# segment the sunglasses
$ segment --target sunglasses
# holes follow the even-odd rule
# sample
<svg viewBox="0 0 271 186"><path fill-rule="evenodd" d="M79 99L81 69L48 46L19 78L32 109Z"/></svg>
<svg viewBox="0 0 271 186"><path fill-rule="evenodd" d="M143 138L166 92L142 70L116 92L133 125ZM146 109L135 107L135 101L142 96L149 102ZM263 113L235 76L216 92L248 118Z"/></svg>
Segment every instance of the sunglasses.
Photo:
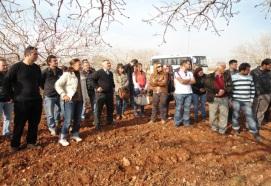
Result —
<svg viewBox="0 0 271 186"><path fill-rule="evenodd" d="M157 66L157 68L161 68L163 66Z"/></svg>

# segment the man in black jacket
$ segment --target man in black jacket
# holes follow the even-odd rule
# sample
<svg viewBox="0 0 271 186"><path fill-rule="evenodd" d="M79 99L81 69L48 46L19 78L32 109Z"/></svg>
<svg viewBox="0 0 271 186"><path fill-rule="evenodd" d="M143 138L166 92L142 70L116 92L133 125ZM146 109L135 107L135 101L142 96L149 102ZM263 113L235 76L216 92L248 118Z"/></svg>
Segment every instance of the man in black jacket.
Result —
<svg viewBox="0 0 271 186"><path fill-rule="evenodd" d="M58 68L58 62L57 57L53 55L49 55L46 60L48 67L42 73L42 81L41 85L44 90L44 108L46 113L47 121L48 128L51 134L51 135L55 136L56 134L56 124L61 121L60 120L60 114L61 110L60 103L60 97L56 91L54 86L55 82L59 79L62 74L62 70Z"/></svg>
<svg viewBox="0 0 271 186"><path fill-rule="evenodd" d="M238 73L238 61L234 59L231 59L228 64L229 66L229 68L225 71L225 75L229 77L231 77L233 75ZM231 104L230 103L229 105L228 121L228 123L232 123L232 119L233 111ZM232 97L233 96L229 95L229 102L231 103Z"/></svg>
<svg viewBox="0 0 271 186"><path fill-rule="evenodd" d="M91 113L94 113L95 94L94 86L93 85L91 79L92 74L96 71L95 70L90 64L87 59L86 59L82 61L83 65L87 65L88 66L87 70L83 70L82 73L82 77L84 76L86 79L86 84L87 92L89 99L89 100L91 107Z"/></svg>
<svg viewBox="0 0 271 186"><path fill-rule="evenodd" d="M113 110L114 112L113 100L114 90L115 86L113 78L113 73L110 71L111 67L111 62L108 60L104 60L102 63L103 68L99 70L94 73L93 74L91 78L93 86L94 86L96 95L95 98L96 98L95 105L95 115L94 122L96 126L96 129L99 130L100 128L100 119L102 111L104 104L106 105L107 111L107 123L109 124L113 124Z"/></svg>
<svg viewBox="0 0 271 186"><path fill-rule="evenodd" d="M25 49L24 54L25 58L21 61L13 65L9 70L5 79L4 84L4 92L8 95L10 95L14 102L14 126L12 139L11 144L12 151L16 151L19 150L21 137L24 129L25 123L28 122L27 143L27 147L31 148L36 147L38 127L41 118L42 108L42 100L39 89L41 85L41 70L39 66L34 63L38 57L38 52L36 47L29 46Z"/></svg>
<svg viewBox="0 0 271 186"><path fill-rule="evenodd" d="M254 98L253 107L253 113L255 114L255 118L257 122L258 128L260 128L263 120L265 112L266 112L271 101L271 71L270 73L271 67L271 59L267 58L262 61L261 66L258 67L251 71L251 74L253 78L255 86L256 93L256 97Z"/></svg>

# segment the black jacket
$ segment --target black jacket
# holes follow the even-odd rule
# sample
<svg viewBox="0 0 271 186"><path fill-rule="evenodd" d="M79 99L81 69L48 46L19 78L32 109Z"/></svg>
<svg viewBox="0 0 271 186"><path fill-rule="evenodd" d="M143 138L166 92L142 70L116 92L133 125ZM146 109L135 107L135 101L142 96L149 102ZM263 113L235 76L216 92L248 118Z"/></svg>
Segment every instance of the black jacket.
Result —
<svg viewBox="0 0 271 186"><path fill-rule="evenodd" d="M41 99L40 91L41 83L41 72L40 68L37 64L27 65L21 61L17 63L16 63L10 67L4 81L4 92L5 94L10 96L14 101L30 101L37 100Z"/></svg>
<svg viewBox="0 0 271 186"><path fill-rule="evenodd" d="M271 92L271 72L269 71L264 71L259 68L261 67L257 67L257 68L251 71L251 75L252 75L255 86L256 94L256 96L264 94L270 94Z"/></svg>
<svg viewBox="0 0 271 186"><path fill-rule="evenodd" d="M48 97L52 97L59 96L54 87L55 83L60 77L63 73L61 69L57 68L56 69L56 73L54 73L52 69L48 68L46 68L42 73L42 81L41 86L44 90L44 95Z"/></svg>
<svg viewBox="0 0 271 186"><path fill-rule="evenodd" d="M109 72L109 76L104 70L105 69L100 69L92 74L91 79L91 83L94 87L96 90L99 86L100 87L103 89L102 93L113 93L114 91L115 86L113 78L113 74L110 70Z"/></svg>
<svg viewBox="0 0 271 186"><path fill-rule="evenodd" d="M199 77L195 78L196 83L192 85L192 89L194 94L201 95L205 94L207 92L205 91L206 92L201 92L200 90L201 88L205 88L204 81L204 80L206 77L205 73L202 77Z"/></svg>
<svg viewBox="0 0 271 186"><path fill-rule="evenodd" d="M128 77L130 91L131 90L135 89L134 88L132 76L134 71L134 67L129 63L125 65L124 68L126 72Z"/></svg>
<svg viewBox="0 0 271 186"><path fill-rule="evenodd" d="M175 91L174 82L174 75L172 73L168 73L168 93L170 94L174 92Z"/></svg>
<svg viewBox="0 0 271 186"><path fill-rule="evenodd" d="M10 97L4 93L6 92L3 91L3 87L6 74L5 72L0 72L0 102L5 102L10 101Z"/></svg>
<svg viewBox="0 0 271 186"><path fill-rule="evenodd" d="M87 72L86 77L86 83L88 94L91 95L91 92L94 92L95 87L94 87L92 79L91 80L93 73L94 75L95 70L96 69L92 68Z"/></svg>

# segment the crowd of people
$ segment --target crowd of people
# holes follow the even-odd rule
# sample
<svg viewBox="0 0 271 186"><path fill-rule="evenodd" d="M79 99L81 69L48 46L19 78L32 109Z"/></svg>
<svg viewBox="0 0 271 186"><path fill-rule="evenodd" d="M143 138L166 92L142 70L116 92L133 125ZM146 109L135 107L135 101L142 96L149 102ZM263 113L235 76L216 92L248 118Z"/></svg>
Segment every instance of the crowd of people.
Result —
<svg viewBox="0 0 271 186"><path fill-rule="evenodd" d="M249 63L238 64L237 60L229 60L229 69L226 70L226 63L221 62L217 63L215 71L205 75L203 70L200 66L192 70L190 61L182 61L179 68L174 70L170 65L164 65L155 60L153 70L149 78L138 61L134 59L126 65L119 63L115 70L111 70L111 61L103 60L101 69L95 70L86 59L82 60L75 58L70 61L69 67L61 69L58 66L58 58L53 55L49 55L46 61L48 66L43 70L34 62L38 59L38 49L29 45L25 50L23 60L13 65L9 68L6 59L0 57L0 112L3 117L3 135L11 138L11 151L17 151L22 148L21 139L26 122L28 126L26 141L28 149L39 147L37 141L39 125L43 106L46 115L48 131L54 136L59 135L58 143L64 146L68 146L71 140L81 143L80 130L80 122L86 118L86 108L89 103L90 112L94 119L93 123L98 131L102 128L101 117L105 105L106 109L106 124L113 125L120 120L127 118L127 107L131 108L135 117L150 117L150 124L160 121L163 125L171 119L169 115L169 103L175 100L175 112L173 120L175 127L188 127L193 126L191 122L197 123L201 121L207 122L206 104L208 101L209 111L209 121L211 130L224 135L230 127L235 135L240 135L240 125L239 118L241 109L246 121L245 126L257 141L261 141L260 130L271 101L271 58L264 59L259 67L252 70ZM145 116L144 106L148 104L150 94L152 98L152 111L151 116ZM13 132L10 131L10 124L14 113ZM191 121L191 113L193 107L194 117ZM58 127L62 127L58 133ZM116 114L114 119L114 109Z"/></svg>

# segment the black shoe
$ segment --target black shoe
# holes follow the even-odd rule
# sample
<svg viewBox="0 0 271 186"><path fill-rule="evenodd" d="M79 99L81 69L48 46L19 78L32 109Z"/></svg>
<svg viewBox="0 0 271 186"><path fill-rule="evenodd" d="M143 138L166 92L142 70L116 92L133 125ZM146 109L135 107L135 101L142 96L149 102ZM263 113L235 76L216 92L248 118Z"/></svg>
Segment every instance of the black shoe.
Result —
<svg viewBox="0 0 271 186"><path fill-rule="evenodd" d="M261 135L260 137L259 133L254 133L253 136L256 141L259 142L261 141Z"/></svg>
<svg viewBox="0 0 271 186"><path fill-rule="evenodd" d="M100 125L96 125L95 127L96 131L101 131L101 126Z"/></svg>
<svg viewBox="0 0 271 186"><path fill-rule="evenodd" d="M41 149L42 148L41 145L36 143L37 144L27 144L27 149Z"/></svg>
<svg viewBox="0 0 271 186"><path fill-rule="evenodd" d="M12 139L12 134L10 133L6 134L4 136L5 139L10 140Z"/></svg>
<svg viewBox="0 0 271 186"><path fill-rule="evenodd" d="M115 125L116 124L115 121L111 121L113 122L108 122L107 125Z"/></svg>
<svg viewBox="0 0 271 186"><path fill-rule="evenodd" d="M139 116L140 117L145 117L145 114L144 113L140 113Z"/></svg>

